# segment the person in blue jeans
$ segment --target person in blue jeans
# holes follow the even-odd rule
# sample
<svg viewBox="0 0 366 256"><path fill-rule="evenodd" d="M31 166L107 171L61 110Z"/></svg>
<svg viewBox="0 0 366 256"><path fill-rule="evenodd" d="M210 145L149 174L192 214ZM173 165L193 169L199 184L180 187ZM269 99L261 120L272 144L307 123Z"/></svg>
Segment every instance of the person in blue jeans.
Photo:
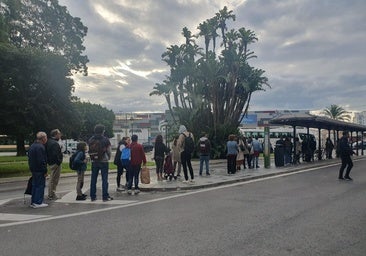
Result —
<svg viewBox="0 0 366 256"><path fill-rule="evenodd" d="M199 144L198 144L200 155L200 164L199 175L202 175L203 171L203 164L205 164L206 170L206 175L210 175L209 168L210 153L211 147L210 140L208 139L208 135L204 133L200 139L199 140Z"/></svg>
<svg viewBox="0 0 366 256"><path fill-rule="evenodd" d="M98 158L91 158L92 163L91 170L91 174L90 195L91 201L96 201L96 185L99 172L101 172L102 182L102 198L104 202L109 201L114 199L109 196L108 189L108 184L109 160L111 156L111 144L108 138L103 135L105 130L104 125L99 124L95 126L94 131L95 135L89 139L89 153L92 157L90 149L96 147L93 145L98 145ZM98 141L97 143L94 141Z"/></svg>
<svg viewBox="0 0 366 256"><path fill-rule="evenodd" d="M28 160L29 168L32 174L32 194L31 203L30 207L35 208L39 208L46 207L49 205L43 202L44 198L45 178L47 174L47 158L46 154L45 145L47 141L47 136L45 132L38 132L36 136L36 140L30 147L28 153Z"/></svg>

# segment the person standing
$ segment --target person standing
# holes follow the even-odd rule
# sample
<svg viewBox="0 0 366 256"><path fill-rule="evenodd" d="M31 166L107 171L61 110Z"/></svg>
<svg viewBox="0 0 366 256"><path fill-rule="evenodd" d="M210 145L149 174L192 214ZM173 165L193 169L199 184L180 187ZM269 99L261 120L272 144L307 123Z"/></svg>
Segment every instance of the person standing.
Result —
<svg viewBox="0 0 366 256"><path fill-rule="evenodd" d="M339 146L341 161L342 163L339 172L338 180L346 180L350 181L354 180L350 177L350 172L353 166L353 163L351 157L354 153L349 144L349 132L347 131L343 131L343 135L339 142ZM346 172L344 178L343 176L343 172L346 167L347 167Z"/></svg>
<svg viewBox="0 0 366 256"><path fill-rule="evenodd" d="M330 138L328 137L326 140L325 146L326 154L327 159L332 159L332 154L334 147L334 145Z"/></svg>
<svg viewBox="0 0 366 256"><path fill-rule="evenodd" d="M175 179L176 178L180 177L181 169L181 161L180 152L177 144L179 136L176 136L173 141L172 146L172 154L173 162L174 174L176 173ZM177 169L177 173L176 171Z"/></svg>
<svg viewBox="0 0 366 256"><path fill-rule="evenodd" d="M77 195L76 200L78 201L82 201L86 200L87 196L81 192L84 184L84 175L87 168L87 160L86 156L87 146L86 142L79 142L77 145L77 152L74 161L74 165L78 166L77 167L77 180L76 189Z"/></svg>
<svg viewBox="0 0 366 256"><path fill-rule="evenodd" d="M47 136L45 132L38 132L36 136L36 140L30 147L28 153L28 162L29 168L32 174L32 190L31 203L30 207L35 208L41 208L46 207L49 205L43 202L44 197L45 179L47 175L47 156L44 144L45 145L47 141Z"/></svg>
<svg viewBox="0 0 366 256"><path fill-rule="evenodd" d="M185 178L184 182L186 183L189 182L188 172L187 168L189 169L190 177L190 182L193 183L194 181L194 175L192 166L191 161L191 159L194 147L194 137L192 133L186 130L188 129L183 125L180 125L179 130L179 134L178 142L177 142L181 157L181 161Z"/></svg>
<svg viewBox="0 0 366 256"><path fill-rule="evenodd" d="M61 139L61 135L62 135L59 129L55 129L50 132L51 138L48 139L46 144L47 162L49 167L50 173L49 178L48 195L48 199L50 200L54 200L58 199L57 195L56 194L56 188L59 182L59 180L61 172L61 164L63 160L63 154L61 148L61 147L58 141Z"/></svg>
<svg viewBox="0 0 366 256"><path fill-rule="evenodd" d="M252 164L253 168L259 168L259 156L262 151L262 144L258 141L258 137L254 137L256 138L252 141L253 153Z"/></svg>
<svg viewBox="0 0 366 256"><path fill-rule="evenodd" d="M142 163L145 168L146 166L146 158L144 150L142 145L138 143L138 137L135 133L131 138L132 142L130 145L131 153L131 158L129 174L128 183L128 190L127 192L129 195L132 194L132 185L134 182L134 194L136 194L140 193L139 186L139 176L141 168Z"/></svg>
<svg viewBox="0 0 366 256"><path fill-rule="evenodd" d="M198 143L200 155L200 164L199 175L201 176L203 172L203 164L205 164L206 170L206 175L208 176L210 175L209 168L210 153L211 149L211 144L209 138L208 140L208 135L209 134L203 133L201 138L199 140L199 145Z"/></svg>
<svg viewBox="0 0 366 256"><path fill-rule="evenodd" d="M94 128L94 135L90 138L88 142L89 146L89 153L92 163L91 172L91 176L90 193L91 201L96 201L96 187L99 171L101 172L102 182L102 199L104 202L109 201L114 199L110 196L108 192L108 180L109 164L109 160L111 156L111 144L108 138L104 136L105 126L98 123Z"/></svg>
<svg viewBox="0 0 366 256"><path fill-rule="evenodd" d="M119 142L117 147L116 152L114 159L114 163L117 167L117 174L116 179L117 189L115 189L119 192L124 191L126 188L127 190L128 181L127 166L122 163L121 159L121 155L122 151L125 147L129 145L130 141L130 138L128 137L123 137L121 141ZM126 181L125 186L124 188L121 184L121 178L123 175L124 170L126 170L125 179Z"/></svg>
<svg viewBox="0 0 366 256"><path fill-rule="evenodd" d="M232 135L229 135L227 143L227 171L229 175L231 174L235 174L236 170L236 159L238 151L238 147L237 143L235 139L235 135L231 134Z"/></svg>
<svg viewBox="0 0 366 256"><path fill-rule="evenodd" d="M166 145L163 143L163 139L162 135L158 134L155 140L154 151L153 159L154 159L156 166L157 181L162 181L163 179L163 175L162 177L163 171L163 167L165 154L168 153L169 153L170 149L168 149Z"/></svg>

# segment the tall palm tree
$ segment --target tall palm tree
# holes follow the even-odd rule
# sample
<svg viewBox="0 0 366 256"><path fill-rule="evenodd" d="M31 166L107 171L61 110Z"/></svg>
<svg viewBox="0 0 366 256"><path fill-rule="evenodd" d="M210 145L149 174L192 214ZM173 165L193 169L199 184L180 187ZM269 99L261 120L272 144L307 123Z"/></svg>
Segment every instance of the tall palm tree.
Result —
<svg viewBox="0 0 366 256"><path fill-rule="evenodd" d="M332 119L344 121L350 121L351 119L350 113L340 106L333 104L323 110L323 112L324 114Z"/></svg>
<svg viewBox="0 0 366 256"><path fill-rule="evenodd" d="M226 21L230 19L233 19L231 20L235 21L236 17L233 13L233 11L228 11L228 9L226 5L224 8L217 13L216 12L216 16L218 21L218 26L221 30L223 42L224 48L226 48L226 44L227 40L225 33L226 29L227 31Z"/></svg>

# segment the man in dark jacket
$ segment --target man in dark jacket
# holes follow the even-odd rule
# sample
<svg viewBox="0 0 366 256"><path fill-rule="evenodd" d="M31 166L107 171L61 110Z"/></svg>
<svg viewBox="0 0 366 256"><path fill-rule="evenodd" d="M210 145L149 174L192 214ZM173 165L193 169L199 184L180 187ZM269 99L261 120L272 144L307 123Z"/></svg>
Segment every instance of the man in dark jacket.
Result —
<svg viewBox="0 0 366 256"><path fill-rule="evenodd" d="M38 208L47 207L48 204L43 203L45 183L45 177L47 174L47 158L45 149L44 145L47 141L47 137L46 133L42 132L38 132L36 136L36 140L30 147L28 153L28 160L29 168L32 174L32 194L31 203L30 207L34 208Z"/></svg>
<svg viewBox="0 0 366 256"><path fill-rule="evenodd" d="M57 195L56 194L56 188L58 184L60 176L61 170L61 164L63 160L63 154L61 148L61 147L58 141L61 139L61 132L57 129L55 129L50 132L51 138L48 139L46 146L47 158L47 162L49 166L50 172L49 180L48 197L49 200L54 200L58 199Z"/></svg>
<svg viewBox="0 0 366 256"><path fill-rule="evenodd" d="M343 131L343 135L339 142L339 145L340 155L342 163L339 172L338 180L347 180L352 181L352 179L349 175L351 170L353 166L353 163L351 157L354 153L349 144L349 132L347 131ZM343 176L343 172L346 167L347 166L346 172L344 178Z"/></svg>

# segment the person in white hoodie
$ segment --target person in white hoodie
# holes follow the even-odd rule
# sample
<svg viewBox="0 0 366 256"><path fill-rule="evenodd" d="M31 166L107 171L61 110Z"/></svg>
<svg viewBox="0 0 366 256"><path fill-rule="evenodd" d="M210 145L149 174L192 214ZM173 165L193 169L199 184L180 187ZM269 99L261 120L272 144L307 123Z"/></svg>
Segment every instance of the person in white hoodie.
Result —
<svg viewBox="0 0 366 256"><path fill-rule="evenodd" d="M203 170L203 165L205 162L206 171L206 175L208 176L210 175L209 168L209 162L210 156L211 144L208 138L207 139L208 135L204 133L200 139L199 140L198 146L200 155L200 165L199 174L201 177Z"/></svg>

